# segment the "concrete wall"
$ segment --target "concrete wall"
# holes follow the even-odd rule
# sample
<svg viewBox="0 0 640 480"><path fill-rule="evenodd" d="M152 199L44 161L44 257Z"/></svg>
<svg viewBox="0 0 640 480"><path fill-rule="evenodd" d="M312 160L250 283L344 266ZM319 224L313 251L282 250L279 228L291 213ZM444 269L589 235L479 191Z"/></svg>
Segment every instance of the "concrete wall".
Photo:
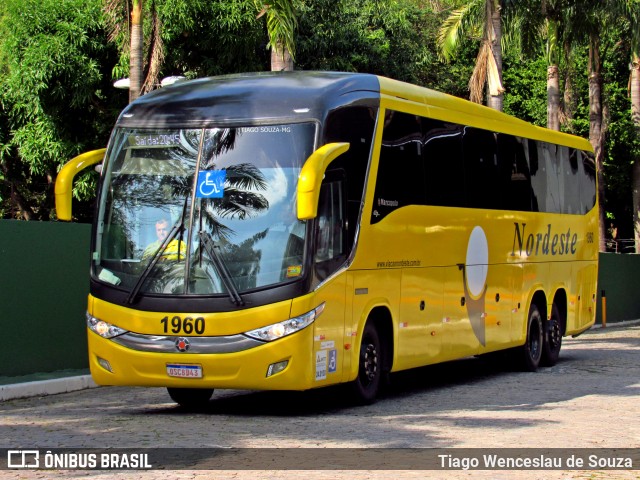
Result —
<svg viewBox="0 0 640 480"><path fill-rule="evenodd" d="M89 255L90 225L83 224L0 220L0 323L2 343L0 350L0 378L69 369L81 369L88 367L85 315L89 276ZM606 292L607 324L640 318L640 302L637 295L640 290L640 255L601 254L597 319L600 324L602 318L601 293Z"/></svg>
<svg viewBox="0 0 640 480"><path fill-rule="evenodd" d="M89 282L89 243L91 226L86 224L0 220L0 324L2 343L0 350L0 377L25 375L37 372L50 372L65 369L88 368L85 313Z"/></svg>

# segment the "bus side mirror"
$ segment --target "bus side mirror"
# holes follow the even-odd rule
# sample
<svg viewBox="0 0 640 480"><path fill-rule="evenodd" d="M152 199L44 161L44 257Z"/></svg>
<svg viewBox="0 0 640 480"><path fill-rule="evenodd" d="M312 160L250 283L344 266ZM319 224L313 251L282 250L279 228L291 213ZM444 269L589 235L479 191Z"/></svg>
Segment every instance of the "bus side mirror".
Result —
<svg viewBox="0 0 640 480"><path fill-rule="evenodd" d="M102 149L91 151L82 154L74 158L65 164L56 177L55 188L55 200L57 216L59 220L68 221L72 220L72 192L73 178L82 170L101 161L104 157L106 149Z"/></svg>
<svg viewBox="0 0 640 480"><path fill-rule="evenodd" d="M331 143L318 148L307 160L303 166L300 174L297 189L297 217L301 220L308 220L316 217L321 183L325 172L331 162L349 149L350 143Z"/></svg>

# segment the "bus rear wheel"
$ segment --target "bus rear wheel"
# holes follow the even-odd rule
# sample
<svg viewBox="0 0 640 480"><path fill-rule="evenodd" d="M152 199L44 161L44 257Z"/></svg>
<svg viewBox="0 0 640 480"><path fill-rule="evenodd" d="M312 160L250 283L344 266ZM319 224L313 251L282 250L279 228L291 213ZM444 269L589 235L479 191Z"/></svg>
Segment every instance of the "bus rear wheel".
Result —
<svg viewBox="0 0 640 480"><path fill-rule="evenodd" d="M544 343L542 353L541 365L549 367L553 366L557 363L562 343L562 326L560 322L560 314L557 305L553 303L551 318L546 323L544 333Z"/></svg>
<svg viewBox="0 0 640 480"><path fill-rule="evenodd" d="M383 363L383 351L377 330L374 324L368 322L364 329L360 346L358 366L358 373L356 378L352 385L353 398L356 403L365 405L373 403L377 396L381 383Z"/></svg>
<svg viewBox="0 0 640 480"><path fill-rule="evenodd" d="M208 403L213 393L214 389L184 388L180 388L168 387L167 390L172 400L181 406L189 409L193 409L205 407Z"/></svg>
<svg viewBox="0 0 640 480"><path fill-rule="evenodd" d="M533 372L537 370L541 360L544 341L543 319L536 304L531 304L528 317L527 328L527 332L525 344L519 348L520 357L522 369L525 371Z"/></svg>

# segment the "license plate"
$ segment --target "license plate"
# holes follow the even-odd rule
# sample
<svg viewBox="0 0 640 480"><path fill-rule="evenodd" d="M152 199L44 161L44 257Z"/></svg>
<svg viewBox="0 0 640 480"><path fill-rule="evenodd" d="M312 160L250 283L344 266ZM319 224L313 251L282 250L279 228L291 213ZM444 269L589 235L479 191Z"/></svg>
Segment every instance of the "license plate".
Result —
<svg viewBox="0 0 640 480"><path fill-rule="evenodd" d="M200 365L182 364L167 364L166 369L168 376L172 377L187 378L202 378L202 368Z"/></svg>

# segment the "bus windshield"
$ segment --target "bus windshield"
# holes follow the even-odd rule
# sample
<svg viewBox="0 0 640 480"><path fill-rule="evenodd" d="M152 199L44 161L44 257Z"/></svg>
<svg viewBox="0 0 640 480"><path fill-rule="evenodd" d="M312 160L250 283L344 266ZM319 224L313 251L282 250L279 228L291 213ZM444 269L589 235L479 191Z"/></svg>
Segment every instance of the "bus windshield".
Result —
<svg viewBox="0 0 640 480"><path fill-rule="evenodd" d="M130 297L138 294L201 295L229 295L234 303L241 303L241 292L295 280L303 276L305 224L296 217L295 193L301 166L314 149L315 123L298 124L196 129L118 129L114 134L104 173L92 267L92 275L100 281L130 292Z"/></svg>

